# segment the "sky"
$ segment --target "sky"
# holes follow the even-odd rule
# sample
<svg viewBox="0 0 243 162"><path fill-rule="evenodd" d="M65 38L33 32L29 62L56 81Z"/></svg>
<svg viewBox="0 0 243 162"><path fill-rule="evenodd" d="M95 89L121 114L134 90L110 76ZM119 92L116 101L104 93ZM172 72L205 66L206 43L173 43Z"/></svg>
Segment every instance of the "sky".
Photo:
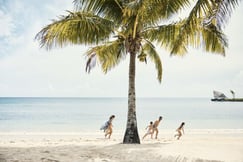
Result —
<svg viewBox="0 0 243 162"><path fill-rule="evenodd" d="M87 58L84 57L84 53L90 47L81 45L72 45L62 48L55 48L49 51L39 47L39 42L34 39L36 34L46 25L50 24L53 19L57 19L58 16L67 14L66 10L72 10L73 6L72 1L62 0L20 0L0 0L0 97L127 97L128 91L128 65L129 57L105 75L98 64L88 75L85 71L85 65ZM195 49L190 49L188 54L184 57L170 56L169 52L157 47L159 53L163 64L163 74L161 84L157 79L157 74L153 63L149 62L146 64L137 62L136 81L136 97L202 97L213 98L213 90L222 91L227 97L232 97L230 90L234 90L236 97L243 97L243 43L242 30L243 4L241 3L234 11L225 29L226 34L229 42L225 57L215 54L207 53L201 50Z"/></svg>

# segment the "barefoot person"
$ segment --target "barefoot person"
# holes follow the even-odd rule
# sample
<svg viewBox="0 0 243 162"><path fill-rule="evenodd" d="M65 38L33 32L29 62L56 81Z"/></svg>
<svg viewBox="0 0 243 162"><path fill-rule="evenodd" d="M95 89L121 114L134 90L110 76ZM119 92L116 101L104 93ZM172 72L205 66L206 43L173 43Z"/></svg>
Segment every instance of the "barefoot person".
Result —
<svg viewBox="0 0 243 162"><path fill-rule="evenodd" d="M112 122L110 122L107 129L105 131L105 139L107 136L110 140L111 135L113 132L112 126L113 128Z"/></svg>
<svg viewBox="0 0 243 162"><path fill-rule="evenodd" d="M152 139L153 129L153 122L151 121L149 125L144 129L146 130L147 128L147 133L143 136L143 140L147 135L151 135L151 139Z"/></svg>
<svg viewBox="0 0 243 162"><path fill-rule="evenodd" d="M152 134L155 132L156 133L155 138L156 140L159 132L158 129L158 126L161 120L162 120L162 116L160 116L159 119L154 122L153 127L153 133Z"/></svg>
<svg viewBox="0 0 243 162"><path fill-rule="evenodd" d="M113 128L112 122L115 117L115 115L111 115L109 119L100 129L100 130L104 130L105 134L105 137L109 136L108 137L109 139L113 131L112 126Z"/></svg>
<svg viewBox="0 0 243 162"><path fill-rule="evenodd" d="M173 136L178 138L176 139L179 140L182 135L182 132L184 135L184 127L185 123L183 121L180 126L176 129L177 132L178 133Z"/></svg>

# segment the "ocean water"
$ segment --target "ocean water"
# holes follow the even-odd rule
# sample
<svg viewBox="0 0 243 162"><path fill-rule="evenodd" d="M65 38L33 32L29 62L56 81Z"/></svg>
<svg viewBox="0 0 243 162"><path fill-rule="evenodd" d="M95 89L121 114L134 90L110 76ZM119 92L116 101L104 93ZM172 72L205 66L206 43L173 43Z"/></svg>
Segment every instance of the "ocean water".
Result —
<svg viewBox="0 0 243 162"><path fill-rule="evenodd" d="M114 114L116 117L113 123L114 127L114 130L125 130L127 115L127 98L0 98L0 132L22 132L26 131L37 132L71 132L94 131L99 131L99 129L108 119L110 115ZM143 130L150 122L156 120L159 116L163 116L163 119L159 127L161 129L176 129L182 121L186 123L185 128L192 129L243 129L243 102L211 102L209 98L139 98L136 100L137 106L137 118L139 130Z"/></svg>

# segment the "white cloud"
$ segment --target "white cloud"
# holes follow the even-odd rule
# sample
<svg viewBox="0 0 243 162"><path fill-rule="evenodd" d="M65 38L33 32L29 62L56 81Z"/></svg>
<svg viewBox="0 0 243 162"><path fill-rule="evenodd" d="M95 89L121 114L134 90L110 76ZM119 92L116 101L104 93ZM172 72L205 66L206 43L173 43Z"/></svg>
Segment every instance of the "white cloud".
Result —
<svg viewBox="0 0 243 162"><path fill-rule="evenodd" d="M0 9L0 25L1 23L0 28L0 32L1 30L0 34L0 38L3 37L10 36L14 27L14 24L13 24L11 16L10 16L6 14L2 11Z"/></svg>

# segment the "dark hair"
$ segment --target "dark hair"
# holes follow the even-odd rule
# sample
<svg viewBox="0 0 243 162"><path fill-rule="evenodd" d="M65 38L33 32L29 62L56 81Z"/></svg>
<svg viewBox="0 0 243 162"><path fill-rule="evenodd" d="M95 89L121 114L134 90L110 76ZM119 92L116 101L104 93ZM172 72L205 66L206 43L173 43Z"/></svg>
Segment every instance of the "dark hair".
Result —
<svg viewBox="0 0 243 162"><path fill-rule="evenodd" d="M162 116L161 117L160 115L159 120L162 120Z"/></svg>
<svg viewBox="0 0 243 162"><path fill-rule="evenodd" d="M152 120L150 123L151 124L153 124Z"/></svg>
<svg viewBox="0 0 243 162"><path fill-rule="evenodd" d="M181 128L185 125L185 121L184 123L183 121L179 127L180 128Z"/></svg>
<svg viewBox="0 0 243 162"><path fill-rule="evenodd" d="M178 129L181 129L185 124L185 122L182 122Z"/></svg>
<svg viewBox="0 0 243 162"><path fill-rule="evenodd" d="M111 115L109 119L111 120L111 119L115 118L115 115Z"/></svg>

